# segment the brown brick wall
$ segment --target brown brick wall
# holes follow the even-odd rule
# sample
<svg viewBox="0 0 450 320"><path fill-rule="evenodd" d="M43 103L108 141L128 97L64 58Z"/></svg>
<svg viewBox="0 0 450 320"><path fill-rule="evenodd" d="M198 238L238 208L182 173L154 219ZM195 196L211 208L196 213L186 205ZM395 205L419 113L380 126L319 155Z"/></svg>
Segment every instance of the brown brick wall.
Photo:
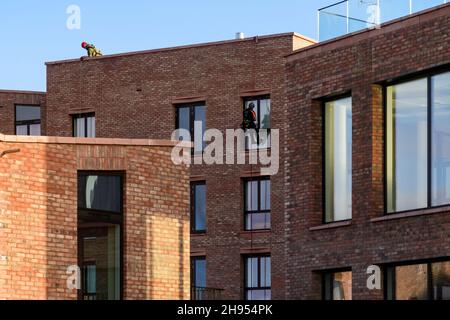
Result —
<svg viewBox="0 0 450 320"><path fill-rule="evenodd" d="M440 9L385 25L379 30L362 32L301 51L289 57L286 68L287 78L286 93L291 112L285 143L290 146L286 153L286 213L288 221L286 229L289 240L287 248L287 299L320 299L320 276L312 271L353 267L353 299L383 298L382 291L369 291L366 287L366 269L369 265L450 256L450 207L440 212L426 211L427 215L375 222L370 220L384 216L384 137L382 88L377 83L450 63L450 5ZM351 91L353 99L353 217L350 225L320 230L309 229L321 225L323 205L322 194L322 115L320 98Z"/></svg>
<svg viewBox="0 0 450 320"><path fill-rule="evenodd" d="M190 97L194 100L206 100L207 112L206 127L222 130L239 128L242 121L243 102L242 96L270 92L272 111L272 128L283 131L285 122L284 57L295 49L311 44L310 40L290 34L275 36L252 38L242 41L232 41L216 44L208 44L183 48L165 49L139 54L128 54L92 60L48 64L48 113L52 115L48 122L49 133L66 136L72 135L70 112L96 111L97 137L158 138L169 138L175 127L175 102L182 98ZM243 189L242 178L250 171L258 171L258 166L234 166L218 165L193 167L190 174L193 178L205 180L207 185L207 235L192 237L192 254L204 253L207 259L207 287L225 289L224 298L241 299L243 295L243 269L241 265L242 254L256 248L272 254L272 279L273 297L277 299L284 298L285 269L284 254L285 223L284 218L284 185L282 159L279 173L272 178L272 231L263 233L243 233ZM281 147L281 160L284 151Z"/></svg>
<svg viewBox="0 0 450 320"><path fill-rule="evenodd" d="M4 155L0 160L0 257L0 299L76 299L76 293L67 289L66 267L77 264L77 170L120 170L125 172L124 197L124 299L189 299L189 217L188 210L189 178L186 166L175 166L170 159L171 146L129 146L118 144L99 145L76 144L72 142L61 143L47 142L48 138L39 138L37 143L32 142L34 138L21 138L21 142L14 142L14 137L2 137L0 141L0 152L19 148L21 152Z"/></svg>
<svg viewBox="0 0 450 320"><path fill-rule="evenodd" d="M46 126L45 128L46 121L46 117L45 102L46 94L42 92L12 91L0 90L0 133L5 134L15 134L15 105L19 104L30 105L37 105L41 106L41 129L43 134L45 134Z"/></svg>

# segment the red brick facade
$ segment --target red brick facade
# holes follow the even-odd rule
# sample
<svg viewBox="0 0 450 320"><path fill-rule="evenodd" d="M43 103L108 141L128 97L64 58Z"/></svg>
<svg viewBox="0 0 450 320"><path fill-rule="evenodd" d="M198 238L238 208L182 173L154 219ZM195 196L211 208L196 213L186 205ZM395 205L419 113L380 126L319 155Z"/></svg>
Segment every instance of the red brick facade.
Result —
<svg viewBox="0 0 450 320"><path fill-rule="evenodd" d="M46 93L42 92L15 91L5 90L0 90L0 133L4 134L8 134L12 135L15 134L15 105L32 105L41 107L42 127L42 134L45 134L46 115L45 106Z"/></svg>
<svg viewBox="0 0 450 320"><path fill-rule="evenodd" d="M318 271L345 268L353 268L353 299L383 299L383 290L368 291L366 284L367 278L366 270L370 265L446 257L450 257L450 206L437 209L421 210L404 215L384 215L384 147L383 82L419 72L426 72L434 68L448 66L450 62L450 5L388 23L378 30L360 32L301 50L289 56L286 66L288 103L292 110L285 144L290 146L286 153L286 202L285 212L287 217L286 234L289 240L287 244L287 299L321 299L321 283ZM323 154L322 99L349 92L352 96L353 148L353 167L352 222L322 225L323 209Z"/></svg>
<svg viewBox="0 0 450 320"><path fill-rule="evenodd" d="M207 287L224 289L223 298L242 299L244 295L243 255L252 254L271 254L272 299L320 299L322 295L322 270L352 269L353 299L383 299L383 290L369 291L366 286L368 265L450 257L450 207L417 211L406 214L384 215L384 118L383 85L390 80L450 65L450 4L384 24L380 29L362 31L340 38L318 44L295 34L287 34L102 57L102 58L53 62L47 64L46 131L47 135L72 136L72 114L95 112L97 137L116 138L168 139L175 128L176 105L190 102L206 102L206 127L222 130L238 128L242 121L243 97L271 95L271 128L280 130L280 169L277 175L271 177L271 231L246 232L243 225L244 199L243 178L259 176L259 165L197 165L190 168L190 181L207 181L207 234L191 235L190 256L207 257ZM349 93L353 96L352 221L323 225L323 123L322 105L323 99ZM129 298L152 297L133 275Z"/></svg>
<svg viewBox="0 0 450 320"><path fill-rule="evenodd" d="M48 91L47 95L48 131L50 135L72 136L71 113L95 112L98 137L154 138L169 139L175 127L176 105L180 103L206 101L206 127L222 130L239 128L242 121L243 97L270 94L272 110L271 115L272 128L283 130L285 120L284 57L295 49L310 45L312 41L294 34L279 35L138 53L121 55L92 60L48 63ZM243 295L242 255L257 252L271 253L272 259L272 293L274 298L281 299L285 298L284 211L284 187L283 168L276 176L272 177L271 232L243 232L243 177L259 175L257 166L244 165L240 166L192 166L191 179L207 181L207 231L205 235L193 235L191 239L191 251L193 255L207 256L207 287L224 289L224 298L241 299Z"/></svg>
<svg viewBox="0 0 450 320"><path fill-rule="evenodd" d="M0 135L0 154L5 151L13 151L0 156L0 299L77 299L77 292L67 288L67 266L77 265L77 174L78 170L109 171L123 171L125 175L124 191L123 294L124 299L190 299L189 234L188 196L189 192L189 178L187 167L174 165L171 160L172 143L165 141L140 141L101 139L81 140L72 138L18 137Z"/></svg>

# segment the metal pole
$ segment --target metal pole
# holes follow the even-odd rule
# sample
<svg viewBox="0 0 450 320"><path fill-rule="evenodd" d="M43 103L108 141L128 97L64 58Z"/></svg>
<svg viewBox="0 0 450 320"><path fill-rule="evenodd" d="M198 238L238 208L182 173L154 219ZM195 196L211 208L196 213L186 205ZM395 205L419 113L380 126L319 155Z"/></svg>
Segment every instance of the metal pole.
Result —
<svg viewBox="0 0 450 320"><path fill-rule="evenodd" d="M413 11L412 7L413 8L412 4L412 0L409 0L409 12L411 15Z"/></svg>
<svg viewBox="0 0 450 320"><path fill-rule="evenodd" d="M320 10L318 10L317 13L317 29L318 27L317 34L317 39L320 43Z"/></svg>
<svg viewBox="0 0 450 320"><path fill-rule="evenodd" d="M347 15L346 23L347 35L349 32L349 1L347 0L346 5L346 17Z"/></svg>

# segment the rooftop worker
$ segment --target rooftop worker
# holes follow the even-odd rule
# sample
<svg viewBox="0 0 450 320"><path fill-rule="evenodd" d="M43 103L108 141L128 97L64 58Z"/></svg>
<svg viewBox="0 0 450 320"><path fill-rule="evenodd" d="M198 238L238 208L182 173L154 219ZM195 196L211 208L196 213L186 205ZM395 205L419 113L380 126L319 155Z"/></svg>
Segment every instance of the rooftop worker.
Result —
<svg viewBox="0 0 450 320"><path fill-rule="evenodd" d="M84 42L81 44L82 48L83 48L87 50L89 58L90 57L95 57L102 56L102 54L100 50L96 48L93 44L88 44L87 42Z"/></svg>

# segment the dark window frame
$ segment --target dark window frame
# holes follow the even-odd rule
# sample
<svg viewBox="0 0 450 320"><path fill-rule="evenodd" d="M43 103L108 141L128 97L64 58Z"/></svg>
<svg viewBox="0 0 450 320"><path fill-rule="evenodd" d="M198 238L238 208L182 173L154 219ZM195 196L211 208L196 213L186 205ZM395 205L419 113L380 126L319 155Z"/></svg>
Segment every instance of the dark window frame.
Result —
<svg viewBox="0 0 450 320"><path fill-rule="evenodd" d="M79 170L77 173L77 191L78 189L78 178L80 175L115 176L121 176L121 192L122 192L120 205L121 209L121 213L117 213L91 209L78 208L78 199L77 202L77 215L78 227L82 223L93 223L97 222L115 225L119 225L120 230L119 238L120 236L119 253L120 257L119 261L120 265L119 276L120 274L120 282L119 299L124 300L124 286L125 282L124 275L124 263L125 259L124 254L124 198L126 193L125 186L126 172L117 170L99 171ZM80 267L83 265L82 256L82 243L78 240L77 249L78 247L78 255L77 260ZM78 290L78 300L83 300L83 290ZM77 229L77 235L80 231L79 227ZM83 278L81 283L84 283Z"/></svg>
<svg viewBox="0 0 450 320"><path fill-rule="evenodd" d="M204 128L206 131L207 125L207 106L206 101L200 101L198 102L182 104L175 104L175 126L176 130L180 129L179 124L179 110L185 108L189 108L189 130L191 138L191 142L194 142L195 138L195 111L197 107L203 107L205 111L205 119ZM195 145L192 149L192 154L203 154L205 147L205 142L202 136L202 151L195 151Z"/></svg>
<svg viewBox="0 0 450 320"><path fill-rule="evenodd" d="M440 67L424 72L420 72L413 74L404 76L391 80L380 83L382 87L383 121L383 154L384 165L383 172L384 179L383 183L384 191L384 215L389 216L398 214L416 212L416 211L446 207L450 206L450 203L442 205L434 206L432 204L432 131L433 127L432 118L432 77L440 75L445 73L450 72L450 66ZM387 161L388 161L387 138L387 97L387 87L398 85L421 79L426 79L427 83L427 163L427 206L425 207L406 210L397 211L389 213L387 200L388 196Z"/></svg>
<svg viewBox="0 0 450 320"><path fill-rule="evenodd" d="M89 214L92 213L96 215L102 215L106 214L121 217L123 217L124 212L124 179L125 175L123 171L87 171L79 170L77 178L77 191L78 189L78 176L115 176L120 177L120 187L122 193L120 199L120 212L115 212L104 210L96 209L92 209L80 207L77 200L77 210L80 212L84 212Z"/></svg>
<svg viewBox="0 0 450 320"><path fill-rule="evenodd" d="M30 126L33 125L39 124L41 132L40 135L42 135L42 106L39 104L14 104L14 130L16 136L17 134L17 126L27 126L27 136L30 136ZM40 114L40 119L18 121L17 118L17 107L28 107L39 108Z"/></svg>
<svg viewBox="0 0 450 320"><path fill-rule="evenodd" d="M261 287L261 259L264 258L270 258L270 263L271 269L270 267L271 272L269 276L270 276L271 281L270 281L272 284L272 260L270 252L265 254L257 254L245 255L243 256L244 264L244 300L248 301L247 297L247 293L250 291L264 290L268 290L272 291L272 286L268 287ZM258 276L258 287L248 287L247 284L248 281L247 276L248 271L247 268L247 259L251 259L249 258L257 258L258 272L257 270Z"/></svg>
<svg viewBox="0 0 450 320"><path fill-rule="evenodd" d="M261 210L261 181L270 181L270 194L272 190L271 176L259 176L257 177L243 178L244 186L244 226L244 231L250 231L248 232L259 231L270 231L272 228L272 202L270 205L270 210ZM259 229L249 228L247 225L247 219L248 215L254 214L256 213L263 213L269 215L269 222L270 228L265 228ZM254 181L258 182L257 186L257 190L258 200L257 199L258 210L247 210L247 199L248 183ZM271 202L273 197L270 197Z"/></svg>
<svg viewBox="0 0 450 320"><path fill-rule="evenodd" d="M95 138L97 133L96 131L94 137L88 137L88 129L87 131L88 123L88 118L94 118L96 122L96 115L95 112L91 112L89 113L84 113L76 114L72 115L72 137L85 138ZM76 136L75 125L75 123L77 119L84 119L84 126L85 132L84 137L80 137ZM95 129L96 127L96 123L95 124Z"/></svg>
<svg viewBox="0 0 450 320"><path fill-rule="evenodd" d="M243 97L243 109L245 112L246 108L246 104L251 101L256 101L257 103L256 107L257 111L257 119L256 128L257 134L261 128L261 120L262 122L261 115L261 100L270 100L270 105L272 108L272 102L270 93L266 95L263 95L251 97ZM251 150L255 150L266 149L259 146L260 142L260 140L259 142L260 137L258 133L257 136L258 148L254 149L251 149L247 143L246 143L245 147L247 151ZM263 128L267 130L267 137L271 139L271 128ZM272 121L272 109L271 107L270 114L270 122L271 120ZM271 142L270 140L270 146L266 148L271 150ZM272 122L271 123L271 127L272 126Z"/></svg>
<svg viewBox="0 0 450 320"><path fill-rule="evenodd" d="M450 262L450 257L440 257L442 258L414 260L411 260L395 263L384 264L382 267L384 300L396 300L396 292L395 288L396 280L396 274L395 269L396 267L409 266L420 265L422 264L427 265L427 284L428 288L427 292L428 300L434 300L433 282L432 265L436 263ZM388 273L390 273L390 278L392 282L389 287L388 279ZM389 288L391 286L392 291L389 292Z"/></svg>
<svg viewBox="0 0 450 320"><path fill-rule="evenodd" d="M320 274L321 278L322 296L322 300L327 301L333 301L333 289L330 285L330 291L327 291L327 283L325 282L330 281L332 284L334 281L334 275L337 273L351 272L352 273L352 269L351 267L347 267L343 268L336 269L321 271ZM352 282L352 292L353 290L353 280ZM353 274L352 274L352 278L353 278Z"/></svg>
<svg viewBox="0 0 450 320"><path fill-rule="evenodd" d="M205 277L206 281L205 282L207 281L206 272L207 274L207 260L206 256L192 256L191 259L191 287L205 289L207 288L207 286L203 287L197 287L196 284L196 262L199 261L205 261Z"/></svg>
<svg viewBox="0 0 450 320"><path fill-rule="evenodd" d="M207 191L206 186L206 181L192 181L190 184L190 203L191 225L191 234L205 234L207 231L207 226L206 211L205 214L205 229L203 230L196 230L196 219L195 202L196 190L196 186L203 185L205 186L205 211L206 209L207 199L206 195Z"/></svg>
<svg viewBox="0 0 450 320"><path fill-rule="evenodd" d="M321 105L322 123L322 186L322 225L328 225L336 223L343 223L352 221L353 217L353 212L351 218L345 220L335 221L327 221L326 214L326 196L327 198L326 189L326 139L326 104L330 102L342 99L348 98L352 98L352 104L353 102L353 98L352 91L350 90L339 94L327 96L319 100ZM352 138L352 159L353 157L353 136ZM353 122L353 107L352 109L352 124ZM352 203L353 201L353 187L352 189ZM353 165L352 166L352 180L353 178ZM351 162L353 163L353 158Z"/></svg>

